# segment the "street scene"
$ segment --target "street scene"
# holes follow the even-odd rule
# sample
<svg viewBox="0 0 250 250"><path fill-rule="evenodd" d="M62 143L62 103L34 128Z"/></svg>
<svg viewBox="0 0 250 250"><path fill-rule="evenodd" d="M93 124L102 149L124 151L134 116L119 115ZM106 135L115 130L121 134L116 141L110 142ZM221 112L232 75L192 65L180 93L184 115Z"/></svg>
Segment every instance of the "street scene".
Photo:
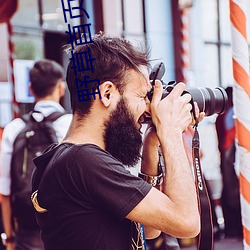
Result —
<svg viewBox="0 0 250 250"><path fill-rule="evenodd" d="M250 250L250 110L250 0L111 0L0 0L0 222L0 250L136 250Z"/></svg>

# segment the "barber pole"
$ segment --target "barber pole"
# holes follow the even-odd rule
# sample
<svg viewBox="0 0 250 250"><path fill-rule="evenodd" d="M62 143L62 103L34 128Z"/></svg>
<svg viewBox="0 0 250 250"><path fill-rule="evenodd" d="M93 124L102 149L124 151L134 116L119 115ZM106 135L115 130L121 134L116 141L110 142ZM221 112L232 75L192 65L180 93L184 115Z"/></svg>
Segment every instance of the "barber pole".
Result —
<svg viewBox="0 0 250 250"><path fill-rule="evenodd" d="M187 74L188 71L190 67L190 56L189 49L190 45L189 40L189 8L192 7L192 1L179 0L178 5L180 10L181 22L181 81L187 84L188 79ZM194 135L194 131L192 127L190 126L187 131L183 134L184 144L190 164L191 165L193 164L192 151L192 139Z"/></svg>
<svg viewBox="0 0 250 250"><path fill-rule="evenodd" d="M16 99L15 90L15 85L14 68L14 46L12 41L13 31L12 26L10 22L11 21L7 21L8 39L9 57L9 66L10 78L9 76L10 81L12 84L12 89L13 103L12 108L13 106L13 114L14 118L20 117L19 116L19 107Z"/></svg>
<svg viewBox="0 0 250 250"><path fill-rule="evenodd" d="M185 8L184 7L181 11L181 40L182 38L181 45L181 55L182 77L182 81L185 83L187 83L188 78L187 77L187 72L190 67L190 63L189 44L189 10Z"/></svg>
<svg viewBox="0 0 250 250"><path fill-rule="evenodd" d="M240 191L241 197L241 210L243 229L244 245L244 249L250 249L250 99L249 64L249 56L247 39L246 16L246 0L230 0L230 13L231 27L232 49L233 74L234 78L234 89L233 93L234 107L236 130L236 144L239 168Z"/></svg>

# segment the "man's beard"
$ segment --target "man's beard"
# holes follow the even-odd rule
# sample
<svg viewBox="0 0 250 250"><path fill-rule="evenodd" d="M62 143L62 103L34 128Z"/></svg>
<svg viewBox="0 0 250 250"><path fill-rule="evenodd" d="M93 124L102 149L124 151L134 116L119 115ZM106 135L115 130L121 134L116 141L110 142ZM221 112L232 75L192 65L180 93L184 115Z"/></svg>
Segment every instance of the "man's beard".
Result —
<svg viewBox="0 0 250 250"><path fill-rule="evenodd" d="M105 140L106 149L110 154L120 161L125 165L130 166L135 166L140 158L142 143L142 137L141 133L136 125L136 123L132 114L128 108L127 102L123 97L117 105L117 108L111 114L109 120L105 123L104 142Z"/></svg>

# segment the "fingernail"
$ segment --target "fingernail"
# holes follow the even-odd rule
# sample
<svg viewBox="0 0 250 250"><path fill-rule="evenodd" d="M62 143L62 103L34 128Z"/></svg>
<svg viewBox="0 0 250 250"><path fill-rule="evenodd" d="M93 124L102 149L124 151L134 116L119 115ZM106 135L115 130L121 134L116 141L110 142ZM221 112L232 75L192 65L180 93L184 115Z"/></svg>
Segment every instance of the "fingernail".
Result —
<svg viewBox="0 0 250 250"><path fill-rule="evenodd" d="M155 81L155 86L159 86L159 82L157 81Z"/></svg>

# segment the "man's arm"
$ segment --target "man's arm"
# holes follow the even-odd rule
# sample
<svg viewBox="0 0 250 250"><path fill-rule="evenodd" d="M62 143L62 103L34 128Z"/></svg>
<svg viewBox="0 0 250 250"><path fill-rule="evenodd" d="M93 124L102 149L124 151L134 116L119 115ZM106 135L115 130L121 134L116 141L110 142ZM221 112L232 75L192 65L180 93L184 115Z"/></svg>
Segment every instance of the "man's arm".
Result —
<svg viewBox="0 0 250 250"><path fill-rule="evenodd" d="M152 126L145 131L143 145L142 155L141 168L141 172L148 175L152 176L156 176L160 173L158 173L159 153L158 151L160 146L158 138L156 134L155 128ZM161 232L161 231L145 225L144 227L147 240L148 239L150 239L158 237ZM157 189L160 190L161 186L156 186Z"/></svg>
<svg viewBox="0 0 250 250"><path fill-rule="evenodd" d="M14 231L12 225L12 210L10 196L8 196L2 195L2 216L4 231L7 237L7 238L11 238L14 234ZM6 250L13 250L15 245L14 246L14 242L6 242Z"/></svg>
<svg viewBox="0 0 250 250"><path fill-rule="evenodd" d="M13 150L13 144L16 137L18 133L22 130L25 125L21 119L15 119L4 128L1 145L0 164L0 192L2 196L2 217L4 229L5 234L9 238L14 234L14 230L12 222L12 212L10 194L11 190L10 186L11 181L10 172L11 159ZM15 248L13 243L7 243L7 250L11 250Z"/></svg>
<svg viewBox="0 0 250 250"><path fill-rule="evenodd" d="M192 119L190 112L191 108L190 100L191 96L187 95L180 96L185 88L184 84L178 84L167 97L161 100L162 88L160 81L155 88L154 95L151 104L151 113L153 122L156 127L157 136L160 142L162 154L164 159L167 173L163 188L163 193L153 187L142 201L128 214L127 218L131 220L137 221L145 225L159 230L176 237L194 237L199 233L200 227L200 220L195 185L193 177L186 154L183 143L182 134L191 123ZM150 169L155 163L154 157L148 159L148 163L143 168L143 171L149 171L144 174L152 174L154 170Z"/></svg>

